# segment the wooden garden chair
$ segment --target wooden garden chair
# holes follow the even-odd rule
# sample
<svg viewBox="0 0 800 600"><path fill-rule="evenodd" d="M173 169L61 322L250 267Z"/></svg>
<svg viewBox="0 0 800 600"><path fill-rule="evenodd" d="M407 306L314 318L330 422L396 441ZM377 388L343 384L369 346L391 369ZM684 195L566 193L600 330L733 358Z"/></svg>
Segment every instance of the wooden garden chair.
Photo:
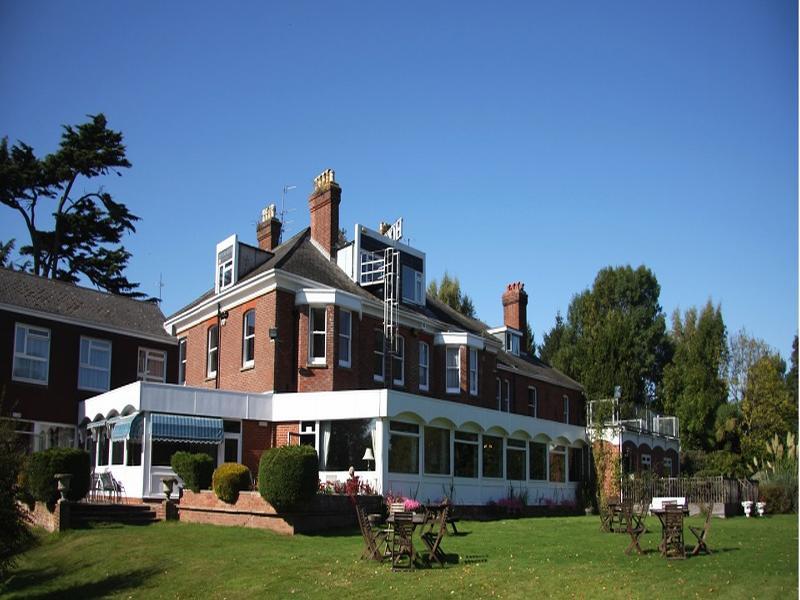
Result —
<svg viewBox="0 0 800 600"><path fill-rule="evenodd" d="M446 533L448 520L449 509L449 505L444 505L429 529L421 535L421 539L427 548L428 552L428 563L432 559L436 561L440 566L444 567L446 556L441 547L441 541Z"/></svg>
<svg viewBox="0 0 800 600"><path fill-rule="evenodd" d="M686 555L685 550L683 532L683 519L684 515L683 508L676 505L668 504L664 506L664 513L663 538L662 542L663 554L667 559L685 559Z"/></svg>
<svg viewBox="0 0 800 600"><path fill-rule="evenodd" d="M626 530L632 539L625 551L625 555L629 555L634 548L639 555L643 554L643 551L639 544L640 537L646 532L645 518L649 508L649 502L642 501L638 512L634 510L632 503L627 509L626 520Z"/></svg>
<svg viewBox="0 0 800 600"><path fill-rule="evenodd" d="M693 556L697 556L701 551L711 555L711 551L707 544L708 536L710 529L713 512L713 504L709 505L701 504L701 511L705 516L705 520L702 527L689 526L689 529L697 540L697 543L691 553Z"/></svg>
<svg viewBox="0 0 800 600"><path fill-rule="evenodd" d="M393 528L391 536L391 558L393 571L402 570L414 570L415 554L412 537L414 528L413 521L413 515L409 512L395 512L393 516Z"/></svg>
<svg viewBox="0 0 800 600"><path fill-rule="evenodd" d="M365 545L364 551L362 553L361 560L366 559L382 561L389 556L387 537L389 532L387 530L374 526L369 520L363 507L356 503L355 508L359 525Z"/></svg>

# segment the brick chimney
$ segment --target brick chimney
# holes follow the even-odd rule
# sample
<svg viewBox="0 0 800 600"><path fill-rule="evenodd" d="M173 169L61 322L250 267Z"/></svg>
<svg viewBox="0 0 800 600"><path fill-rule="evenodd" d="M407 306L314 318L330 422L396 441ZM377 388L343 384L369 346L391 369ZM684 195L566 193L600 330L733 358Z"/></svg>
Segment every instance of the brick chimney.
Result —
<svg viewBox="0 0 800 600"><path fill-rule="evenodd" d="M271 204L262 210L261 218L257 226L257 237L259 248L266 251L273 251L275 247L279 245L282 223L275 217L276 211L275 204Z"/></svg>
<svg viewBox="0 0 800 600"><path fill-rule="evenodd" d="M314 179L314 190L308 198L311 224L311 237L331 259L335 259L335 251L339 234L339 206L341 198L341 189L335 181L335 172L331 169L327 169Z"/></svg>
<svg viewBox="0 0 800 600"><path fill-rule="evenodd" d="M520 282L514 282L507 285L506 289L502 296L502 301L504 313L504 325L518 330L522 332L522 348L527 348L527 337L526 333L528 296L524 289L524 283Z"/></svg>

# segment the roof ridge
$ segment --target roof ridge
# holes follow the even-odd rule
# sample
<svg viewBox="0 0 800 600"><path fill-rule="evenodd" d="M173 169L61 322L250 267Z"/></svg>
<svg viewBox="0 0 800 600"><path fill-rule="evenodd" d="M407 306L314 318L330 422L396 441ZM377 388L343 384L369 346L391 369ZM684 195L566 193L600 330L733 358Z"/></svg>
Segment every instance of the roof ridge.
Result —
<svg viewBox="0 0 800 600"><path fill-rule="evenodd" d="M68 286L72 288L117 299L136 302L140 304L150 304L158 306L158 303L151 300L134 298L102 290L95 289L72 282L55 279L49 277L45 277L24 271L11 269L7 267L0 267L0 273L12 273L15 275L22 275L45 285L61 285Z"/></svg>

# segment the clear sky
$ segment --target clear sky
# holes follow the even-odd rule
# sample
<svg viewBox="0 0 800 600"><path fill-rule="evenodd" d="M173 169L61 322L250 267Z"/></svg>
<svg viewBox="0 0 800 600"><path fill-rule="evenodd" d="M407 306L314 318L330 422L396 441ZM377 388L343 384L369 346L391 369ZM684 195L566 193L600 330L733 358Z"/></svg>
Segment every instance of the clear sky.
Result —
<svg viewBox="0 0 800 600"><path fill-rule="evenodd" d="M575 293L590 286L598 270L606 265L645 264L658 276L664 312L719 301L729 332L745 327L788 356L798 322L797 3L775 0L469 3L393 2L53 2L0 0L0 88L0 135L28 142L42 155L57 148L61 124L78 124L90 113L105 112L111 128L123 131L133 168L107 181L107 189L143 219L126 244L134 254L128 275L154 296L160 274L165 281L163 309L167 315L213 285L214 244L233 233L255 244L255 224L262 206L279 201L284 184L298 186L288 193L289 235L308 225L307 197L318 172L333 167L342 188L341 222L351 231L355 221L371 226L402 216L411 244L427 252L429 276L457 274L484 322L502 323L501 293L508 282L522 280L530 294L529 315L538 342ZM0 206L0 240L26 235L19 216Z"/></svg>

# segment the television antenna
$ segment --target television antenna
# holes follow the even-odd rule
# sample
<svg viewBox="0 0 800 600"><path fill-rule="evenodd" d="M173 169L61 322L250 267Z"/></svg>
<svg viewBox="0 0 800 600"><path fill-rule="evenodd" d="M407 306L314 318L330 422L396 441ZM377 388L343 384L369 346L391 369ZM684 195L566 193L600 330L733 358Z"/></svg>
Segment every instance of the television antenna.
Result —
<svg viewBox="0 0 800 600"><path fill-rule="evenodd" d="M284 185L282 192L281 203L281 209L279 213L279 219L282 224L280 233L278 243L282 243L283 233L287 226L293 221L286 220L286 215L289 213L294 211L294 209L286 209L286 195L291 190L296 189L297 185Z"/></svg>
<svg viewBox="0 0 800 600"><path fill-rule="evenodd" d="M162 291L165 286L165 283L163 282L162 273L159 274L158 291L158 302L161 303L162 301Z"/></svg>

